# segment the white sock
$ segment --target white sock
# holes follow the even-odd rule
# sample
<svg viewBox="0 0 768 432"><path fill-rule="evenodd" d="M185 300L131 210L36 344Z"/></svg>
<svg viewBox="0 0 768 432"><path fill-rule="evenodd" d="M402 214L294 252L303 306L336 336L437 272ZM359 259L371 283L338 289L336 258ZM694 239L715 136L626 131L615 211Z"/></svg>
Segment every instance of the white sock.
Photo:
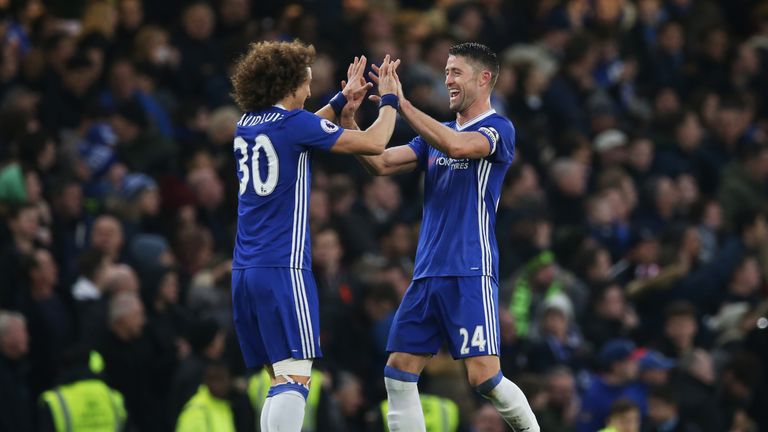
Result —
<svg viewBox="0 0 768 432"><path fill-rule="evenodd" d="M389 366L385 366L385 385L388 396L388 405L387 424L391 432L426 432L424 417L421 406L417 385L418 375L405 372Z"/></svg>
<svg viewBox="0 0 768 432"><path fill-rule="evenodd" d="M496 376L477 386L476 390L487 399L489 399L505 420L516 432L540 432L540 428L533 412L525 396L518 386L506 378L499 372Z"/></svg>
<svg viewBox="0 0 768 432"><path fill-rule="evenodd" d="M260 432L269 432L268 423L268 414L271 403L272 398L268 396L265 400L260 416Z"/></svg>
<svg viewBox="0 0 768 432"><path fill-rule="evenodd" d="M274 386L270 389L271 403L269 407L268 417L266 420L267 431L271 432L300 432L302 427L305 413L306 399L308 393L308 389L300 384L294 383L287 383Z"/></svg>

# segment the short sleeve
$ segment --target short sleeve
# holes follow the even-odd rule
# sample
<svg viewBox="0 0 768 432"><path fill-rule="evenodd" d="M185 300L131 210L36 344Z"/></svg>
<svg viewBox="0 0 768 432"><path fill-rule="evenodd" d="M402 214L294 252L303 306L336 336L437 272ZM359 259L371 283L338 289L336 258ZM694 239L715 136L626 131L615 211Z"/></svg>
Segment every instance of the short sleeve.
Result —
<svg viewBox="0 0 768 432"><path fill-rule="evenodd" d="M489 156L485 158L493 162L511 163L514 159L515 143L515 130L511 122L503 118L493 118L485 122L479 127L477 131L485 136L489 143L490 149Z"/></svg>
<svg viewBox="0 0 768 432"><path fill-rule="evenodd" d="M326 151L330 150L342 134L344 129L330 121L307 111L302 110L297 112L286 120L284 124L296 138L296 142L301 145L308 148L318 148Z"/></svg>
<svg viewBox="0 0 768 432"><path fill-rule="evenodd" d="M429 145L419 136L414 137L407 145L413 150L417 157L418 165L420 169L425 169L429 150Z"/></svg>

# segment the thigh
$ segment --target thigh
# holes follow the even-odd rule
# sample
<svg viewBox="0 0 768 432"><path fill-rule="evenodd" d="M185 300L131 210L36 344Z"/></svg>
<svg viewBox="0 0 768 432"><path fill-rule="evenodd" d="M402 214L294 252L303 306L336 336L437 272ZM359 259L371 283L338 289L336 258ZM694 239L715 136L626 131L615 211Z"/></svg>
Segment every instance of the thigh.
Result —
<svg viewBox="0 0 768 432"><path fill-rule="evenodd" d="M431 292L431 280L427 278L413 281L409 287L394 317L387 343L387 351L391 353L396 352L416 354L436 354L441 344L441 332L439 323L436 319L432 305Z"/></svg>
<svg viewBox="0 0 768 432"><path fill-rule="evenodd" d="M234 317L239 339L248 367L256 367L262 364L272 364L288 358L307 359L320 357L318 308L316 286L311 272L287 268L251 268L242 271L244 275L238 287L233 285Z"/></svg>
<svg viewBox="0 0 768 432"><path fill-rule="evenodd" d="M493 355L498 355L498 310L497 306L498 290L497 285L491 277L447 277L442 289L435 293L438 298L440 321L452 355L456 359L476 356Z"/></svg>

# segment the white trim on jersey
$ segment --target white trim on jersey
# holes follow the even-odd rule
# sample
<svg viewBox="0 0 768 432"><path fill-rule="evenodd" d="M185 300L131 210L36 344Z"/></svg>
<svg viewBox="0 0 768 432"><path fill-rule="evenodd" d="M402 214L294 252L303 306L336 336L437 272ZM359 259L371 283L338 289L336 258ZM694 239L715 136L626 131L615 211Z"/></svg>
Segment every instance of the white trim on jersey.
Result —
<svg viewBox="0 0 768 432"><path fill-rule="evenodd" d="M294 299L304 358L315 358L315 349L312 325L303 274L301 270L306 242L308 195L308 150L299 155L297 167L297 179L295 189L295 200L290 263L291 271L291 277Z"/></svg>
<svg viewBox="0 0 768 432"><path fill-rule="evenodd" d="M481 249L482 271L482 283L481 285L485 317L485 334L488 341L488 354L497 354L496 337L496 312L494 308L493 291L490 282L490 276L493 266L492 255L489 238L489 217L487 207L485 203L485 195L490 174L492 167L491 163L481 158L478 165L478 221L479 237Z"/></svg>
<svg viewBox="0 0 768 432"><path fill-rule="evenodd" d="M466 128L486 118L491 115L496 113L495 109L491 109L483 113L470 120L466 123L462 125L459 124L458 119L455 124L457 131L461 131Z"/></svg>

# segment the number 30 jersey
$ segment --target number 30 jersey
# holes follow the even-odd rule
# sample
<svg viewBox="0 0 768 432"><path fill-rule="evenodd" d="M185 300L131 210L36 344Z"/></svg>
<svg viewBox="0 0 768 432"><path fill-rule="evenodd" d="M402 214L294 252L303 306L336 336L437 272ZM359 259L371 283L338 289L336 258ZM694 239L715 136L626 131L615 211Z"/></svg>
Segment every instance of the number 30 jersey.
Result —
<svg viewBox="0 0 768 432"><path fill-rule="evenodd" d="M234 154L239 185L239 195L237 233L233 259L233 268L266 267L281 267L311 270L311 259L309 234L308 211L311 177L310 163L312 149L330 150L344 130L333 123L305 110L286 110L278 105L258 112L248 112L238 121L234 143Z"/></svg>

